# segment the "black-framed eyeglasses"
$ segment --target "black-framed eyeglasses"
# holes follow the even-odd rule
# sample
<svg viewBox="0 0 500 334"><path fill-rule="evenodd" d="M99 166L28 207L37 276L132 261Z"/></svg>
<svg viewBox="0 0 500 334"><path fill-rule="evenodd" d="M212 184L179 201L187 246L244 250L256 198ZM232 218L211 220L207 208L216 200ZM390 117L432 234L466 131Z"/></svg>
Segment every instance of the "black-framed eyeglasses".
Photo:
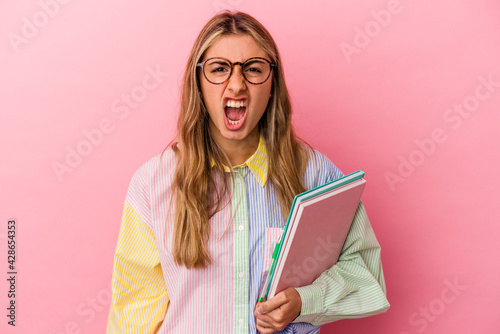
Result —
<svg viewBox="0 0 500 334"><path fill-rule="evenodd" d="M276 64L262 57L253 57L248 59L243 62L237 62L233 63L225 58L219 57L213 57L197 64L197 67L201 67L203 73L206 79L211 83L217 85L222 84L228 80L231 76L235 65L240 65L242 70L243 77L251 84L258 85L262 84L267 81L270 76L272 70L276 65Z"/></svg>

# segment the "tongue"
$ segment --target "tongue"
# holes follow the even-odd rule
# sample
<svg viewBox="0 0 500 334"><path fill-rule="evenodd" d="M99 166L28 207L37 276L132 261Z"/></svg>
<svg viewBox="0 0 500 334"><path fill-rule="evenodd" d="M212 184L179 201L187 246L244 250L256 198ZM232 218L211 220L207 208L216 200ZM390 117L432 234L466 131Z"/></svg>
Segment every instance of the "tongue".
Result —
<svg viewBox="0 0 500 334"><path fill-rule="evenodd" d="M237 121L241 119L244 116L245 108L238 108L226 107L225 110L226 116L232 121Z"/></svg>

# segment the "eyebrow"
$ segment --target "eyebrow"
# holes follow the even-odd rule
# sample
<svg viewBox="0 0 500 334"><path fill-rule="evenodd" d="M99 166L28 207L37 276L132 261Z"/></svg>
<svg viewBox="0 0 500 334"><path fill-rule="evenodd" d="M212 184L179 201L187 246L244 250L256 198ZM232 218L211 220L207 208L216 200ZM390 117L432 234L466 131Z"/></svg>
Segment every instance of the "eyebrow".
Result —
<svg viewBox="0 0 500 334"><path fill-rule="evenodd" d="M248 63L266 63L261 59L254 59L248 58L252 60L248 61Z"/></svg>
<svg viewBox="0 0 500 334"><path fill-rule="evenodd" d="M209 62L208 61L208 65L217 64L224 65L229 63L223 60L214 59L212 60Z"/></svg>
<svg viewBox="0 0 500 334"><path fill-rule="evenodd" d="M264 60L260 59L251 59L256 57L251 57L242 62L247 62L247 60L249 64L254 63L266 63ZM226 64L227 62L223 60L213 59L213 60L207 63L208 64L215 64L213 63L222 64ZM227 60L229 62L234 64L239 62L234 62ZM223 58L221 57L212 57L215 58ZM249 60L251 61L248 61Z"/></svg>

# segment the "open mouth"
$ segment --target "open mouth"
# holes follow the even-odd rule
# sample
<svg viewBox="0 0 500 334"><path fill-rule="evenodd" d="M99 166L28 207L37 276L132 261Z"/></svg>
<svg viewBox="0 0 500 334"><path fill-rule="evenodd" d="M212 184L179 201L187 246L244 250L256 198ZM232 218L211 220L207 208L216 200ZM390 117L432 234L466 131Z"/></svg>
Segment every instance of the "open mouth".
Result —
<svg viewBox="0 0 500 334"><path fill-rule="evenodd" d="M240 127L243 123L246 117L246 101L238 101L230 100L232 101L227 101L226 105L224 109L227 123L225 124L231 129L236 129Z"/></svg>

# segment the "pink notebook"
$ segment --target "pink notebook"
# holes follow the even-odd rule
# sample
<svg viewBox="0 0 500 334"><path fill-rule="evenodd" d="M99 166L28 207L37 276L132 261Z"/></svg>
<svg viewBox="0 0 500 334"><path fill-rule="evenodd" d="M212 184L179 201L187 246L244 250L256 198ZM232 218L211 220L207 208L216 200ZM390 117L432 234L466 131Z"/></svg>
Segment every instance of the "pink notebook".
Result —
<svg viewBox="0 0 500 334"><path fill-rule="evenodd" d="M277 258L271 270L271 279L267 299L271 298L277 293L289 287L298 287L311 284L320 274L334 265L338 259L359 203L366 181L362 178L365 174L361 171L297 196L291 211L287 226L278 249Z"/></svg>

